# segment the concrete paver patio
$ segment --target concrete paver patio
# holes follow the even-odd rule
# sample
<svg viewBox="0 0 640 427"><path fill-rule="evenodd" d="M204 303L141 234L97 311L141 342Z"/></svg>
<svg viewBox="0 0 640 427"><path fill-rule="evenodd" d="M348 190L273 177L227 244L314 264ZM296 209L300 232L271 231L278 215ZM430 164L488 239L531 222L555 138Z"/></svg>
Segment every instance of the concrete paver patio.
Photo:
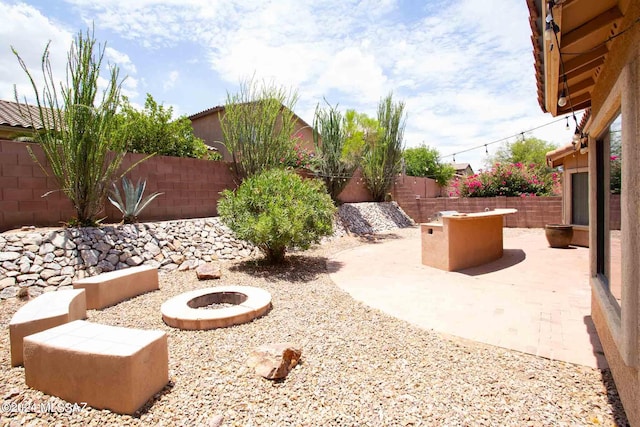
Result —
<svg viewBox="0 0 640 427"><path fill-rule="evenodd" d="M422 265L420 251L420 229L414 228L393 232L379 243L366 245L338 253L327 264L333 281L357 300L410 323L439 332L549 358L597 368L606 368L607 364L590 316L590 289L588 281L588 248L553 249L549 248L542 229L504 229L504 256L495 262L458 272L447 272Z"/></svg>

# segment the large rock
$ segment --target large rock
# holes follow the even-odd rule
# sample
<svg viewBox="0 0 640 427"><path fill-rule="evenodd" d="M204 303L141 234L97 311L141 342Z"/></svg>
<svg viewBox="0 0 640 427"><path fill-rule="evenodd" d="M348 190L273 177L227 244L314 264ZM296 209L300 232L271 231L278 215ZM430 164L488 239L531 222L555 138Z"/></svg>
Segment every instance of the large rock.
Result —
<svg viewBox="0 0 640 427"><path fill-rule="evenodd" d="M248 366L255 369L256 374L268 379L280 379L285 378L292 369L297 365L301 355L301 348L290 343L274 343L260 346L251 353L247 361Z"/></svg>
<svg viewBox="0 0 640 427"><path fill-rule="evenodd" d="M0 290L1 290L8 287L15 286L16 284L16 279L12 277L5 277L7 278L0 279Z"/></svg>
<svg viewBox="0 0 640 427"><path fill-rule="evenodd" d="M16 252L0 252L0 261L12 261L17 259L21 257L21 254Z"/></svg>
<svg viewBox="0 0 640 427"><path fill-rule="evenodd" d="M221 271L218 265L211 263L206 263L201 265L196 268L196 274L199 280L203 280L218 279L221 277Z"/></svg>
<svg viewBox="0 0 640 427"><path fill-rule="evenodd" d="M53 232L46 237L55 247L63 249L75 249L76 245L70 237L63 231Z"/></svg>

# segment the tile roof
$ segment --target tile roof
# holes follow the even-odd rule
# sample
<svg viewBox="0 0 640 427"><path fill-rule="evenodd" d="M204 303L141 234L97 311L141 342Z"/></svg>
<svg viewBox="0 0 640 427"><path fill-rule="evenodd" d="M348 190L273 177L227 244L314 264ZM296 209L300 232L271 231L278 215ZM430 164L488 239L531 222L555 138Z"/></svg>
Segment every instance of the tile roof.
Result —
<svg viewBox="0 0 640 427"><path fill-rule="evenodd" d="M215 113L220 112L225 110L225 105L218 105L194 114L187 117L191 120L191 121ZM294 118L299 121L302 125L312 127L300 117L296 113L292 111ZM286 108L283 104L283 108Z"/></svg>
<svg viewBox="0 0 640 427"><path fill-rule="evenodd" d="M32 128L32 124L30 120L28 110L30 110L37 129L42 129L42 124L39 117L38 108L35 106L21 103L20 105L15 102L3 100L0 100L0 125L30 129Z"/></svg>

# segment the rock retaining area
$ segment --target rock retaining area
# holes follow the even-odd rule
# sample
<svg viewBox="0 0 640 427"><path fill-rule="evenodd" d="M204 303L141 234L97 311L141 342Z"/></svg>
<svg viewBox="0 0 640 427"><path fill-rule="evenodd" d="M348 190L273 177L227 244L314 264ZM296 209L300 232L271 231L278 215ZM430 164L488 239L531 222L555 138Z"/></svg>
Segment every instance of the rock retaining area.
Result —
<svg viewBox="0 0 640 427"><path fill-rule="evenodd" d="M209 218L88 228L71 228L49 231L30 231L0 234L0 300L23 295L36 296L44 292L70 288L73 280L102 273L140 265L153 265L162 271L190 270L212 260L232 260L258 256L259 250L249 243L236 239L232 231L221 223L218 217ZM394 203L368 203L346 204L339 207L334 236L338 237L348 233L357 234L369 234L412 225L412 220Z"/></svg>
<svg viewBox="0 0 640 427"><path fill-rule="evenodd" d="M0 299L15 297L22 288L27 288L30 296L58 289L70 288L73 280L101 273L143 264L158 267L160 271L185 270L193 269L203 263L218 259L223 260L240 259L256 255L258 250L247 242L236 239L230 229L223 225L218 218L188 220L100 227L102 228L71 228L45 232L6 233L0 235Z"/></svg>

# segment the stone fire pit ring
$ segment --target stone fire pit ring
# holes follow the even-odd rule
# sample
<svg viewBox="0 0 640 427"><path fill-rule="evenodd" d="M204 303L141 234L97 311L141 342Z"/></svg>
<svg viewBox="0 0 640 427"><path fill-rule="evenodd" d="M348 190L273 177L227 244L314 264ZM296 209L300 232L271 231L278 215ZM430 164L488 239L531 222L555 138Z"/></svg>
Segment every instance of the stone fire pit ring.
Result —
<svg viewBox="0 0 640 427"><path fill-rule="evenodd" d="M204 330L227 327L248 322L265 314L271 306L271 296L269 292L259 288L247 286L221 286L201 289L183 293L162 303L161 310L163 321L168 325L176 328L188 330ZM206 307L221 305L224 308L208 308Z"/></svg>

